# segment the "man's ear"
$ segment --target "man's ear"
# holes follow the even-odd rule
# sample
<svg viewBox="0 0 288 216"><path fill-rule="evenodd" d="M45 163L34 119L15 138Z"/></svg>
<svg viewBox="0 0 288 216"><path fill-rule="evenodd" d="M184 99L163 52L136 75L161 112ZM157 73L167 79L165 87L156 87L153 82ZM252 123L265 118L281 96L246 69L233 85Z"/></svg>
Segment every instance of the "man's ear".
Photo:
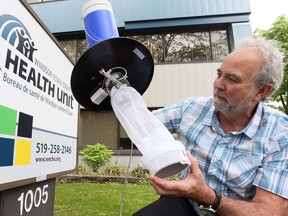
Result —
<svg viewBox="0 0 288 216"><path fill-rule="evenodd" d="M256 94L256 99L260 101L260 100L269 94L273 89L273 85L269 83L259 89L257 96Z"/></svg>

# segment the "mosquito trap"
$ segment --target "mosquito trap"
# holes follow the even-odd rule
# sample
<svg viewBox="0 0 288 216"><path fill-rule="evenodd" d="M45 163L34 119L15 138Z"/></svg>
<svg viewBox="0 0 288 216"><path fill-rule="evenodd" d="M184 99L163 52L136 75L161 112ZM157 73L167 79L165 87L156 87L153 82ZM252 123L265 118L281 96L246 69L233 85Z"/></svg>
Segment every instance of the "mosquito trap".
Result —
<svg viewBox="0 0 288 216"><path fill-rule="evenodd" d="M86 3L83 7L82 19L88 45L88 49L79 59L75 65L71 77L71 84L72 92L76 100L84 107L89 110L98 111L113 111L131 140L143 155L140 161L140 166L144 169L148 169L152 174L162 178L170 177L182 171L190 165L184 146L174 138L161 122L149 111L141 95L146 91L153 77L154 66L151 54L147 48L141 43L135 40L118 36L117 26L113 13L111 5L107 0L93 0Z"/></svg>

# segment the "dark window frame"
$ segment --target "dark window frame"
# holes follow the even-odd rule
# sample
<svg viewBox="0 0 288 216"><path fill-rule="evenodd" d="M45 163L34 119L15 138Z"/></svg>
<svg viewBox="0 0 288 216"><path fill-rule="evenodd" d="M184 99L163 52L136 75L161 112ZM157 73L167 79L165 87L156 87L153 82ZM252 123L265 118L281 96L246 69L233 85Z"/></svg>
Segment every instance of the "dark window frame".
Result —
<svg viewBox="0 0 288 216"><path fill-rule="evenodd" d="M187 63L204 62L213 62L222 61L225 56L230 52L230 44L231 44L229 35L228 26L222 25L217 25L212 27L210 26L204 26L196 28L195 27L187 28L176 28L172 29L170 28L162 29L138 30L130 31L132 30L126 31L128 30L119 29L119 33L121 37L130 37L135 39L135 36L139 38L144 37L148 35L164 35L165 36L171 34L200 34L207 33L208 37L206 42L209 42L210 45L206 44L206 49L209 48L203 55L208 54L209 58L205 57L201 59L187 60L177 61L172 56L172 60L166 61L167 57L164 50L162 53L163 56L160 56L151 50L147 47L150 51L153 57L155 65L156 63L164 64ZM83 46L83 39L86 43L85 35L83 31L80 31L68 34L64 33L59 33L54 35L59 41L76 40L76 44L77 44L74 56L76 55L73 60L76 62L79 58L87 49L87 44L86 46L86 50ZM226 42L225 46L226 52L220 55L223 58L215 58L216 55L213 50L213 39L212 41L213 32L217 32L222 31L226 35L225 42ZM162 46L165 47L164 37L162 36ZM189 45L185 47L188 48L188 51L186 51L186 56L192 49L192 47L189 51ZM82 44L81 52L79 52L79 44ZM154 48L159 49L159 46L154 46ZM202 52L200 47L198 52ZM159 62L159 58L163 58ZM194 57L189 57L191 59ZM138 41L142 42L141 40Z"/></svg>

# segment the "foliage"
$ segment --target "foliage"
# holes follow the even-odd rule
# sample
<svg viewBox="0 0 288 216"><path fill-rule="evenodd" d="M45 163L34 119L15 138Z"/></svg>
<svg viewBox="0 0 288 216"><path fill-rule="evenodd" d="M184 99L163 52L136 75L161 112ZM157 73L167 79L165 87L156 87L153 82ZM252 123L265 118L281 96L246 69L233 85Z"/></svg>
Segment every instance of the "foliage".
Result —
<svg viewBox="0 0 288 216"><path fill-rule="evenodd" d="M108 164L104 166L103 166L100 171L97 172L98 175L115 176L125 176L127 171L127 167L118 165L117 164L113 165L112 164ZM148 170L143 170L138 164L136 167L131 170L128 174L129 177L133 177L140 178L148 179L148 178L150 174Z"/></svg>
<svg viewBox="0 0 288 216"><path fill-rule="evenodd" d="M93 174L93 171L87 167L80 165L78 165L76 170L74 170L73 174L80 175L89 175Z"/></svg>
<svg viewBox="0 0 288 216"><path fill-rule="evenodd" d="M277 41L283 53L284 57L285 68L283 69L285 70L284 77L282 84L278 91L274 94L272 98L276 101L281 103L283 107L285 113L288 114L288 33L287 35L288 29L288 18L283 15L280 15L273 24L271 28L267 30L256 29L254 33L255 38L256 37L264 37L268 39L273 39Z"/></svg>
<svg viewBox="0 0 288 216"><path fill-rule="evenodd" d="M178 174L173 176L172 176L167 179L171 180L180 180L181 178L181 173Z"/></svg>
<svg viewBox="0 0 288 216"><path fill-rule="evenodd" d="M150 174L149 170L145 170L138 165L130 171L129 174L131 177L142 178L142 180L138 181L137 184L140 185L151 185L149 178Z"/></svg>
<svg viewBox="0 0 288 216"><path fill-rule="evenodd" d="M130 171L130 176L140 178L148 178L150 174L148 170L146 170L142 169L138 164L135 168Z"/></svg>
<svg viewBox="0 0 288 216"><path fill-rule="evenodd" d="M114 176L125 176L127 168L123 166L120 166L116 164L114 164L116 165L109 164L105 165L97 174L99 175Z"/></svg>
<svg viewBox="0 0 288 216"><path fill-rule="evenodd" d="M100 167L108 162L112 156L112 151L108 149L105 145L97 143L96 145L88 145L82 150L78 153L83 157L84 162L91 168L92 168L93 172L97 172Z"/></svg>

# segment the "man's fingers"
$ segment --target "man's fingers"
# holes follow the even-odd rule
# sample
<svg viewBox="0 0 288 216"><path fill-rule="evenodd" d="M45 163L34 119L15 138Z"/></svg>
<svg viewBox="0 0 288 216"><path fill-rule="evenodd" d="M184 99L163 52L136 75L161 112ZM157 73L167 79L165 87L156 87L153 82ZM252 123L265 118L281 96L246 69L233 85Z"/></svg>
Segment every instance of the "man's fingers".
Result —
<svg viewBox="0 0 288 216"><path fill-rule="evenodd" d="M173 195L177 193L179 185L178 186L179 182L171 180L163 179L160 178L155 176L150 176L150 179L151 183L155 189L158 194L165 195Z"/></svg>
<svg viewBox="0 0 288 216"><path fill-rule="evenodd" d="M190 172L193 173L197 172L198 169L199 171L199 167L198 162L195 157L193 157L189 151L186 151L187 156L189 160L191 163L190 168Z"/></svg>

